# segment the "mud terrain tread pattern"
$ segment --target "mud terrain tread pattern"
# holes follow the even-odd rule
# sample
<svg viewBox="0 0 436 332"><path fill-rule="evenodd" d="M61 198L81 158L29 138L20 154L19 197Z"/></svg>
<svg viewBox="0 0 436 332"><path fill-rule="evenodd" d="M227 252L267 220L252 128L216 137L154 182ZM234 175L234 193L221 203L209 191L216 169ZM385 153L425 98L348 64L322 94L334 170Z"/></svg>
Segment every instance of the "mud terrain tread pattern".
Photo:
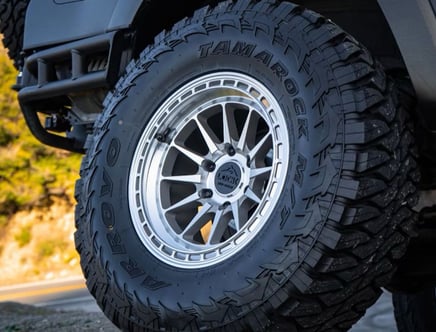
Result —
<svg viewBox="0 0 436 332"><path fill-rule="evenodd" d="M21 60L20 54L22 50L24 29L25 16L29 0L0 0L0 31L3 35L3 44L8 50L8 55L14 62L14 67L19 68Z"/></svg>
<svg viewBox="0 0 436 332"><path fill-rule="evenodd" d="M268 1L240 1L235 4L231 2L220 3L217 7L201 9L171 32L165 32L156 37L156 46L150 46L143 52L139 61L130 65L129 72L118 84L115 92L106 99L107 112L98 120L90 152L86 156L81 169L82 180L78 181L76 218L79 230L75 233L77 246L90 290L115 323L124 329L130 329L138 311L146 311L151 320L135 322L146 331L158 331L161 316L175 325L182 318L163 307L154 308L138 302L133 295L124 294L125 285L118 285L115 276L107 276L104 268L108 262L97 260L99 248L90 247L89 240L93 238L89 230L92 219L92 209L87 198L94 194L84 185L91 182L96 168L95 159L100 151L99 146L114 115L110 111L128 95L129 83L146 71L162 54L172 49L171 45L182 43L189 34L207 34L208 29L219 28L220 24L231 24L241 29L256 29L245 22L230 22L227 17L220 21L219 16L231 11L255 19L259 13L270 13L277 18L277 28L282 21L298 20L312 48L307 50L305 45L298 45L302 50L301 66L304 71L305 57L328 59L330 66L326 71L332 86L325 86L318 97L319 103L326 102L339 113L338 98L348 102L344 125L334 139L336 145L326 147L319 153L321 165L328 159L341 173L340 181L332 182L325 192L337 199L326 199L326 206L319 205L326 217L305 236L297 238L290 236L288 246L281 249L281 258L265 267L263 272L247 290L242 290L240 294L261 290L264 295L260 301L253 301L251 308L238 308L234 297L226 297L214 302L215 308L197 306L182 309L195 316L224 314L225 320L232 323L225 327L219 324L209 326L211 330L224 331L278 329L267 317L273 310L282 316L277 320L286 325L286 331L338 331L348 329L380 295L380 287L387 283L394 270L395 260L402 256L413 228L414 218L411 208L416 202L415 186L418 179L411 130L406 112L396 97L393 83L386 78L383 71L362 46L336 26L313 12L291 4ZM291 262L301 267L288 273L290 248L297 248L299 253L298 262ZM274 42L285 44L292 41L284 40L278 29L269 32ZM204 19L217 17L215 26L203 24ZM194 320L185 330L192 331L199 329ZM355 134L343 138L344 129Z"/></svg>

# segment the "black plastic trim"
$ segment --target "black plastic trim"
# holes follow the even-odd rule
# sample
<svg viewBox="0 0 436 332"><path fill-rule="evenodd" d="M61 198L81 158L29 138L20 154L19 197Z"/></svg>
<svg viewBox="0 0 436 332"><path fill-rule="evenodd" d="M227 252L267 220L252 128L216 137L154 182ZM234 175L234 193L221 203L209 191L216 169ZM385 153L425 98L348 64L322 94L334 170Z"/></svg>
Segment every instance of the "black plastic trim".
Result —
<svg viewBox="0 0 436 332"><path fill-rule="evenodd" d="M44 144L59 148L76 152L83 152L83 144L71 138L61 136L48 131L43 127L37 113L49 114L55 111L56 100L62 100L67 96L79 92L102 88L108 89L114 86L125 64L123 63L124 53L129 50L130 33L126 31L117 31L73 42L38 52L26 58L21 83L17 86L19 102L26 121L33 135ZM88 72L87 60L95 56L103 57L106 61L106 69ZM70 68L69 75L62 77L56 72L59 65Z"/></svg>
<svg viewBox="0 0 436 332"><path fill-rule="evenodd" d="M25 103L38 100L42 100L69 93L114 85L118 77L120 60L121 54L123 50L120 44L120 40L115 41L119 35L118 31L67 44L36 53L26 59L23 75L23 80L24 86L19 93L19 98L20 102ZM107 70L89 73L85 67L86 58L91 54L105 53L108 59ZM62 62L70 62L72 75L66 79L57 79L55 76L55 66ZM37 82L32 85L27 85L33 81Z"/></svg>
<svg viewBox="0 0 436 332"><path fill-rule="evenodd" d="M84 149L82 145L75 140L70 138L64 137L50 133L42 126L37 113L34 109L27 104L23 103L20 103L20 106L25 119L26 123L29 128L31 132L41 143L54 147L74 152L84 153Z"/></svg>
<svg viewBox="0 0 436 332"><path fill-rule="evenodd" d="M71 93L87 90L93 89L104 86L106 81L106 76L105 72L97 72L90 74L86 75L79 78L66 81L66 80L44 84L42 87L36 86L28 87L21 90L19 98L21 102L25 103L34 101L47 99L61 95L65 94L66 92Z"/></svg>

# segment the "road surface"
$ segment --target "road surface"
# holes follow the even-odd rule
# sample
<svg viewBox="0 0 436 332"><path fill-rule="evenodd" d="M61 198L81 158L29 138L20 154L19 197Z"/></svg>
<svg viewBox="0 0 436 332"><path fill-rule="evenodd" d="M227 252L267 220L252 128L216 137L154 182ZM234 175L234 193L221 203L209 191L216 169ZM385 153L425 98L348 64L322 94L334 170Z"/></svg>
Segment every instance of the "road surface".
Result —
<svg viewBox="0 0 436 332"><path fill-rule="evenodd" d="M87 290L83 278L73 278L68 280L42 282L8 287L0 287L0 302L6 301L10 301L34 305L41 307L45 307L57 310L72 311L100 312L99 308L92 297ZM395 325L390 293L384 293L377 303L368 310L366 314L350 331L355 332L397 332Z"/></svg>
<svg viewBox="0 0 436 332"><path fill-rule="evenodd" d="M48 281L5 287L0 287L0 302L11 301L59 310L82 310L90 312L96 312L100 311L95 301L89 293L86 287L83 278L78 277L74 278L56 281Z"/></svg>

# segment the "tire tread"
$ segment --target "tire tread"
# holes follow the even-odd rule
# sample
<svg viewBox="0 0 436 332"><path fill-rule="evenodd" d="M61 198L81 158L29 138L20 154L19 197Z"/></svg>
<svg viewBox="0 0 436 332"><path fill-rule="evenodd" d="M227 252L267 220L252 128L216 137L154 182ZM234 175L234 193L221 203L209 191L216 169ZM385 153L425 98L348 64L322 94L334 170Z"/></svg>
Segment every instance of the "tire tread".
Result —
<svg viewBox="0 0 436 332"><path fill-rule="evenodd" d="M14 61L14 66L18 69L22 64L21 53L23 44L24 26L25 16L29 0L0 0L0 31L3 35L3 44L8 50L8 56Z"/></svg>
<svg viewBox="0 0 436 332"><path fill-rule="evenodd" d="M411 209L417 200L416 189L418 178L412 130L405 106L399 103L395 83L390 80L364 47L332 23L314 12L286 2L241 0L237 2L223 2L214 7L207 7L196 11L191 19L183 20L171 31L164 31L156 37L155 44L147 47L105 102L106 110L96 124L96 133L81 170L83 181L79 180L77 187L78 199L76 244L82 258L82 267L87 271L92 293L108 315L122 327L128 328L128 320L137 301L127 298L130 308L126 305L122 312L114 309L122 301L114 298L115 292L99 293L94 284L114 285L113 281L97 276L94 266L105 267L105 262L97 262L88 243L92 235L86 233L87 226L86 199L90 194L84 183L91 182L96 164L95 159L106 130L113 116L112 110L128 95L131 83L159 61L159 57L193 36L220 29L224 23L240 30L250 30L269 35L273 42L283 45L292 45L295 41L284 38L280 28L282 22L297 22L307 43L297 45L301 51L298 60L300 70L307 70L307 59L328 64L322 69L330 84L316 92L314 105L328 103L335 113L344 112L344 126L337 129L335 146L324 147L320 152L338 148L337 152L320 159L320 167L331 162L342 176L340 182L333 179L324 194L335 199L327 199L325 207L319 201L319 207L327 218L313 227L304 237L290 238L288 246L277 249L279 254L273 262L264 267L264 272L245 289L218 300L213 300L210 307L197 305L182 309L206 320L221 316L222 322L210 321L208 328L215 331L240 330L256 331L270 329L274 331L284 321L289 331L338 331L348 329L381 294L380 287L385 286L395 269L395 260L403 255L415 217ZM180 317L172 317L162 305L155 310L156 319L151 322L143 322L145 331L155 331L164 326L179 327ZM262 24L267 14L274 19L276 29L270 29L268 24ZM230 20L235 17L246 17L255 22L252 26L239 20ZM300 268L289 274L290 265L295 264L295 250ZM200 328L193 321L192 325L184 324L186 331ZM269 317L273 309L281 316L274 321ZM339 100L347 106L347 111L340 110ZM252 296L254 292L263 295L261 299ZM248 301L250 306L237 306ZM353 132L344 138L343 132ZM141 309L151 309L147 303Z"/></svg>

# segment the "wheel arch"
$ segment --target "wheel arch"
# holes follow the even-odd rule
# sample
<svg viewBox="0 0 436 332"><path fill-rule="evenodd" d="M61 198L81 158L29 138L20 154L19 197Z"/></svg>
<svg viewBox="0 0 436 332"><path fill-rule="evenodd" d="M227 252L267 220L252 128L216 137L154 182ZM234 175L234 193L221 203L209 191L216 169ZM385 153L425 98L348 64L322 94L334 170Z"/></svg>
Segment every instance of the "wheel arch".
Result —
<svg viewBox="0 0 436 332"><path fill-rule="evenodd" d="M320 13L336 23L353 36L370 50L372 54L382 62L386 69L406 69L403 57L397 43L396 30L393 31L389 21L379 2L386 2L386 0L289 0L293 2ZM214 5L225 0L193 0L186 3L157 0L143 1L132 22L138 35L137 48L138 53L148 44L153 41L153 37L163 30L168 30L177 22L185 17L190 17L194 11L205 5ZM164 18L158 21L152 19L157 17ZM174 10L167 11L170 5Z"/></svg>
<svg viewBox="0 0 436 332"><path fill-rule="evenodd" d="M324 16L330 19L354 37L367 48L370 50L371 54L381 61L386 68L399 68L404 67L403 60L394 36L385 15L378 4L379 0L356 0L352 1L344 0L332 0L328 1L322 0L297 0L295 1L310 9L320 13Z"/></svg>

